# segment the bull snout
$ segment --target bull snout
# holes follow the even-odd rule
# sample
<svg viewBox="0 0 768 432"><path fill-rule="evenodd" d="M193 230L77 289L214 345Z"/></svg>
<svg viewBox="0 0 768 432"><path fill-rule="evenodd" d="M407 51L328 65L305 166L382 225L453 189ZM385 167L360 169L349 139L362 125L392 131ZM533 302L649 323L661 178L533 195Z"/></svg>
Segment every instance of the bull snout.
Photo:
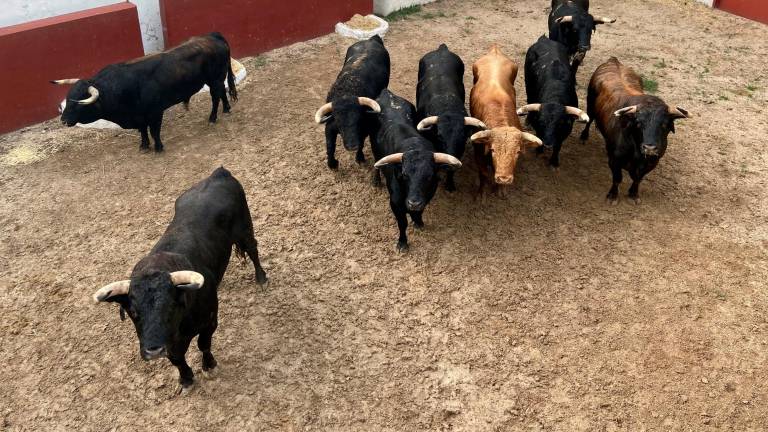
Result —
<svg viewBox="0 0 768 432"><path fill-rule="evenodd" d="M659 155L659 151L657 146L653 145L643 144L641 148L642 153L646 156L657 156Z"/></svg>
<svg viewBox="0 0 768 432"><path fill-rule="evenodd" d="M495 182L500 185L509 185L513 183L513 176L509 175L499 175L495 176Z"/></svg>
<svg viewBox="0 0 768 432"><path fill-rule="evenodd" d="M145 361L149 361L157 359L161 357L165 354L165 347L161 346L158 347L144 348L141 353L142 357Z"/></svg>
<svg viewBox="0 0 768 432"><path fill-rule="evenodd" d="M408 211L416 212L423 211L425 207L425 205L424 201L418 200L414 200L408 199L406 202L406 207Z"/></svg>

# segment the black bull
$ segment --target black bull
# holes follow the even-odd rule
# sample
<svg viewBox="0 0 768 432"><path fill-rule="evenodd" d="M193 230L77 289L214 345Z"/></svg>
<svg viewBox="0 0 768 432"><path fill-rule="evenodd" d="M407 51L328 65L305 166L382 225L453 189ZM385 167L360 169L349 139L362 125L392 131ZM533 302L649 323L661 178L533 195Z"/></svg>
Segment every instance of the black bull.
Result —
<svg viewBox="0 0 768 432"><path fill-rule="evenodd" d="M162 53L151 55L127 62L108 65L90 79L76 79L56 80L51 83L62 85L74 84L67 96L66 106L61 117L63 123L71 127L78 123L88 124L101 119L110 121L125 129L138 129L141 134L141 150L149 150L148 128L154 140L156 152L163 151L163 146L160 135L164 111L170 107L182 102L186 103L206 84L211 90L212 108L208 121L216 122L219 102L223 103L224 112L228 113L231 108L226 92L224 81L228 82L230 96L236 101L237 95L230 60L230 48L223 36L217 32L193 38L177 47Z"/></svg>
<svg viewBox="0 0 768 432"><path fill-rule="evenodd" d="M465 94L464 79L465 65L459 56L449 50L443 43L438 49L427 54L420 60L418 73L417 102L418 130L434 143L438 151L447 153L461 160L465 150L467 139L478 129L486 129L481 121L468 116L465 106ZM446 184L446 190L455 191L453 170L448 172Z"/></svg>
<svg viewBox="0 0 768 432"><path fill-rule="evenodd" d="M571 71L567 49L564 45L542 36L527 52L525 66L525 81L528 105L521 107L518 111L519 115L528 115L528 121L544 144L539 150L552 149L550 165L555 168L559 166L559 155L562 144L570 135L575 120L583 122L589 121L588 115L579 109L574 79Z"/></svg>
<svg viewBox="0 0 768 432"><path fill-rule="evenodd" d="M263 285L268 279L260 264L250 213L242 186L225 168L218 168L213 174L184 193L176 200L174 217L166 231L147 256L136 264L129 280L115 282L100 289L93 295L95 302L115 302L119 304L122 318L125 310L133 321L139 340L139 350L142 358L150 360L165 356L179 369L181 388L188 389L194 382L194 374L184 358L191 340L198 335L198 347L202 353L202 370L212 370L217 364L211 352L212 337L217 327L218 304L217 289L227 268L233 245L241 255L247 254L253 262L258 283Z"/></svg>
<svg viewBox="0 0 768 432"><path fill-rule="evenodd" d="M330 169L338 169L338 163L335 156L337 136L341 134L345 148L350 151L356 151L356 159L358 163L364 163L363 145L366 138L370 136L376 121L375 116L367 114L382 111L374 99L389 85L390 71L390 57L379 35L368 40L357 42L348 48L343 67L327 96L327 103L318 110L315 116L315 121L320 124L325 123L325 132L327 155L327 164Z"/></svg>
<svg viewBox="0 0 768 432"><path fill-rule="evenodd" d="M591 49L591 41L592 33L596 31L597 25L616 22L613 18L593 16L589 14L589 0L552 0L552 9L548 19L549 39L562 43L568 47L568 53L573 59L571 64L574 77L587 52Z"/></svg>
<svg viewBox="0 0 768 432"><path fill-rule="evenodd" d="M414 126L415 118L415 107L408 101L395 95L388 90L384 90L376 102L383 108L371 139L374 155L378 161L375 165L375 169L380 169L384 172L389 192L391 210L396 218L399 230L398 250L403 251L408 250L408 242L406 234L408 213L417 228L424 227L422 215L426 207L434 196L437 188L437 172L439 168L457 169L462 166L459 160L448 154L436 152L432 143L420 135ZM378 171L374 171L374 183L380 183Z"/></svg>

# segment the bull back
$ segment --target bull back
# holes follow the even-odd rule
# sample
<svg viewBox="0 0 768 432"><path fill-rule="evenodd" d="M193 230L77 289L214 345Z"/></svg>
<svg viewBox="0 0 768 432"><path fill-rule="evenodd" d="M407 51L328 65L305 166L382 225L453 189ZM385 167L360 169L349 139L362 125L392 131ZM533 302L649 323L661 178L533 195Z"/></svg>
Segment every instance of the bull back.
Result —
<svg viewBox="0 0 768 432"><path fill-rule="evenodd" d="M470 99L471 114L485 123L488 127L493 128L513 126L520 129L521 125L516 110L516 93L514 85L519 67L510 58L503 54L498 46L494 44L489 53L477 60L473 66L474 85L471 92Z"/></svg>

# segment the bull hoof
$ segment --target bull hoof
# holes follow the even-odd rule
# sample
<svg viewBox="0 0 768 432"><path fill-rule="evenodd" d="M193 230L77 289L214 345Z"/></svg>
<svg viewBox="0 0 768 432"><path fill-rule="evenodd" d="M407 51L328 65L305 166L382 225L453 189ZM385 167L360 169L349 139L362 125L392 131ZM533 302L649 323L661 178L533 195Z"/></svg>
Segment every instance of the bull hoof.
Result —
<svg viewBox="0 0 768 432"><path fill-rule="evenodd" d="M633 201L635 205L639 205L641 204L641 200L639 196L630 196L629 198Z"/></svg>
<svg viewBox="0 0 768 432"><path fill-rule="evenodd" d="M162 146L155 146L154 150L156 154L157 153L161 153L164 152L164 147Z"/></svg>
<svg viewBox="0 0 768 432"><path fill-rule="evenodd" d="M365 165L367 161L365 157L359 157L361 158L356 157L356 163L359 165Z"/></svg>
<svg viewBox="0 0 768 432"><path fill-rule="evenodd" d="M617 206L619 202L618 197L607 197L606 199L606 203L609 205L613 206Z"/></svg>
<svg viewBox="0 0 768 432"><path fill-rule="evenodd" d="M329 169L333 170L337 170L339 165L339 164L338 160L333 159L329 159L327 162Z"/></svg>
<svg viewBox="0 0 768 432"><path fill-rule="evenodd" d="M216 368L217 364L217 362L214 357L210 352L204 352L203 354L202 363L202 367L203 371L207 371L205 372L211 371Z"/></svg>
<svg viewBox="0 0 768 432"><path fill-rule="evenodd" d="M404 253L408 251L409 250L409 246L407 242L405 242L399 241L397 245L397 251L400 253Z"/></svg>
<svg viewBox="0 0 768 432"><path fill-rule="evenodd" d="M217 116L212 115L212 116L209 117L209 123L211 124L215 124L217 121Z"/></svg>
<svg viewBox="0 0 768 432"><path fill-rule="evenodd" d="M553 174L558 175L560 174L560 168L559 166L551 165L550 163L549 168Z"/></svg>
<svg viewBox="0 0 768 432"><path fill-rule="evenodd" d="M445 186L445 190L452 193L453 191L454 193L457 189L454 183L447 183Z"/></svg>
<svg viewBox="0 0 768 432"><path fill-rule="evenodd" d="M141 145L139 149L141 153L146 153L150 152L150 148L149 145Z"/></svg>
<svg viewBox="0 0 768 432"><path fill-rule="evenodd" d="M177 389L176 394L178 396L182 396L182 397L186 396L191 393L194 389L194 381L191 383L187 384L183 384Z"/></svg>
<svg viewBox="0 0 768 432"><path fill-rule="evenodd" d="M223 113L228 114L231 112L231 107L224 107L223 112Z"/></svg>
<svg viewBox="0 0 768 432"><path fill-rule="evenodd" d="M258 284L262 286L268 283L268 278L265 272L261 271L256 273L256 280Z"/></svg>

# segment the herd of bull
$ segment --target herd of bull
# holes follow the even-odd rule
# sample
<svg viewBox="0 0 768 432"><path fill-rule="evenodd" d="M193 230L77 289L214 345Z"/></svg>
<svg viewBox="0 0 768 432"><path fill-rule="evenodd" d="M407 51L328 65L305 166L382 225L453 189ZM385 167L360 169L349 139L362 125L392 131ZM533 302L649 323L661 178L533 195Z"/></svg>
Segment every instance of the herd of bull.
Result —
<svg viewBox="0 0 768 432"><path fill-rule="evenodd" d="M518 66L495 45L473 64L474 83L470 97L470 117L465 109L464 62L444 44L421 59L419 66L416 105L389 91L390 57L379 36L356 43L348 49L344 65L323 106L316 112L316 122L325 124L328 168L337 169L336 143L339 133L347 150L356 151L356 162L364 163L363 143L369 136L376 161L372 182L380 186L379 171L385 175L390 197L390 204L399 228L398 250L408 249L407 228L409 215L417 228L423 227L422 213L437 191L439 170L446 170L446 190L455 191L454 171L460 167L467 140L472 144L480 181L478 195L482 195L487 185L498 189L512 184L519 155L529 147L535 147L538 153L551 152L549 163L555 169L559 168L561 146L571 133L575 121L587 123L581 138L586 142L590 125L594 120L605 138L613 182L607 198L616 204L623 170L627 170L633 181L628 196L639 203L639 183L655 167L665 152L668 132L674 132L674 120L689 116L683 108L669 106L657 97L645 94L640 76L613 57L598 68L590 83L586 113L577 107L576 72L591 44L591 36L597 25L616 21L610 18L590 16L588 0L553 0L549 19L549 37L543 36L528 49L525 62L526 105L517 109L515 85ZM536 134L524 132L519 116L525 116Z"/></svg>
<svg viewBox="0 0 768 432"><path fill-rule="evenodd" d="M335 157L337 137L341 135L345 149L356 152L357 163L365 163L363 144L369 137L375 161L372 182L379 187L383 173L388 187L391 208L399 226L398 250L407 250L407 215L419 229L424 226L422 214L437 191L439 172L445 171L445 189L455 191L454 170L459 169L467 142L473 147L480 183L478 197L489 186L498 191L512 183L519 155L532 146L539 153L550 151L549 165L559 167L561 146L571 133L575 122L587 123L580 139L588 140L590 123L596 122L605 140L613 180L607 199L616 204L624 169L633 180L628 196L638 202L640 181L655 168L666 150L668 133L673 132L675 120L689 117L685 109L668 106L662 99L644 93L641 77L613 57L597 68L588 88L587 113L580 109L576 92L576 70L583 62L597 25L615 20L589 15L589 0L552 0L548 37L542 36L529 49L524 63L527 104L517 109L515 85L518 67L496 44L473 64L474 83L470 96L470 113L465 109L464 62L444 44L422 57L419 66L416 105L389 91L390 56L379 36L353 44L348 50L343 67L314 120L325 127L328 168L336 170L339 164ZM176 201L174 218L151 252L136 264L129 279L109 284L92 295L96 302L117 302L122 320L127 312L136 327L141 357L148 361L165 356L179 369L182 392L191 388L195 377L184 357L193 338L197 336L204 370L212 370L217 364L211 352L211 340L217 326L218 302L217 289L230 260L232 248L253 262L259 285L268 280L261 266L248 205L242 185L225 169L221 168L180 196ZM132 61L107 66L92 78L52 81L59 85L72 85L61 119L68 126L104 119L141 132L141 150L148 150L150 133L158 153L163 150L160 132L164 110L179 103L187 104L204 84L211 88L212 107L209 122L216 122L220 101L226 113L231 108L227 96L237 99L228 43L220 33L194 38L171 50ZM535 134L525 132L519 118L525 115Z"/></svg>

